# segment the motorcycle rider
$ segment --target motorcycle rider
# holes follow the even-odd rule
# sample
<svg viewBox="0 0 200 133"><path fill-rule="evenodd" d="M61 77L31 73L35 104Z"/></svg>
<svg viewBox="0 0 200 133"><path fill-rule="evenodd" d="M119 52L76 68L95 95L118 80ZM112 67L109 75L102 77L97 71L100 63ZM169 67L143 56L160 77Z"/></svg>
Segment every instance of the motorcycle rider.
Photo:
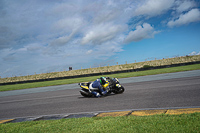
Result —
<svg viewBox="0 0 200 133"><path fill-rule="evenodd" d="M100 77L100 78L96 80L89 85L89 91L94 95L97 97L101 97L101 94L103 95L106 95L109 90L109 85L108 87L109 84L105 77ZM99 88L98 89L101 93L102 94L99 93L95 91L94 92L95 88ZM106 88L108 89L104 91L104 88Z"/></svg>

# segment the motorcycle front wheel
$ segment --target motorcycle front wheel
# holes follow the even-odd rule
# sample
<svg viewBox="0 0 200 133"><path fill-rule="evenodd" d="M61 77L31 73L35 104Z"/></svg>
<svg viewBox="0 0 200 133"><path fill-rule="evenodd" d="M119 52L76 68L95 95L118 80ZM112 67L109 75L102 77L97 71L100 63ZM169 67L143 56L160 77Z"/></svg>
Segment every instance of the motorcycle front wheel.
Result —
<svg viewBox="0 0 200 133"><path fill-rule="evenodd" d="M123 93L125 89L124 88L122 85L121 87L117 89L114 91L113 92L113 93L118 94L119 94Z"/></svg>

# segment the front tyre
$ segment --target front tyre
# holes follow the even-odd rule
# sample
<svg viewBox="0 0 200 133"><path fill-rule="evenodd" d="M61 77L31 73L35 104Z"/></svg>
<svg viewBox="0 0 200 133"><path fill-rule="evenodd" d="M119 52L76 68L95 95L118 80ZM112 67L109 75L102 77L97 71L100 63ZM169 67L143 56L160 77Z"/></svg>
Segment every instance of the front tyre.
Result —
<svg viewBox="0 0 200 133"><path fill-rule="evenodd" d="M125 89L124 88L122 85L121 87L117 89L114 91L113 92L113 93L118 94L119 94L123 93Z"/></svg>

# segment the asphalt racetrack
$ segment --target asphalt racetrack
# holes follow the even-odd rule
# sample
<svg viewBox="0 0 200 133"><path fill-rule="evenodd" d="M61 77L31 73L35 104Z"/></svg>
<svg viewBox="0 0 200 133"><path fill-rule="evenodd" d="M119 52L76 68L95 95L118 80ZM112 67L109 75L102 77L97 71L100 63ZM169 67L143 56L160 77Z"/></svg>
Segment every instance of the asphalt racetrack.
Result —
<svg viewBox="0 0 200 133"><path fill-rule="evenodd" d="M114 111L134 109L162 108L170 108L193 107L200 107L200 70L196 70L194 71L182 72L167 74L163 74L147 76L136 77L120 79L121 84L124 86L125 90L124 94L112 95L100 98L85 98L81 96L79 92L80 88L77 84L66 85L46 87L14 91L0 92L0 119L33 116L60 114L76 113L85 112L93 112Z"/></svg>

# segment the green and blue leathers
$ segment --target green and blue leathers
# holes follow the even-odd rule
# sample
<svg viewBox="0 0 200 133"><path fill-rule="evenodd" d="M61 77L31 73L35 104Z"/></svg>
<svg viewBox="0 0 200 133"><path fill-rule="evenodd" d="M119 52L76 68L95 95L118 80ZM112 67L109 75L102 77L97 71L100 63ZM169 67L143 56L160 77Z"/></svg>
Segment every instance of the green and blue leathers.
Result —
<svg viewBox="0 0 200 133"><path fill-rule="evenodd" d="M91 87L94 88L98 88L98 89L102 95L106 95L107 93L107 91L104 91L103 87L100 81L100 79L95 80L92 84L91 82ZM97 97L98 97L102 96L97 92L94 90L90 88L91 93Z"/></svg>

